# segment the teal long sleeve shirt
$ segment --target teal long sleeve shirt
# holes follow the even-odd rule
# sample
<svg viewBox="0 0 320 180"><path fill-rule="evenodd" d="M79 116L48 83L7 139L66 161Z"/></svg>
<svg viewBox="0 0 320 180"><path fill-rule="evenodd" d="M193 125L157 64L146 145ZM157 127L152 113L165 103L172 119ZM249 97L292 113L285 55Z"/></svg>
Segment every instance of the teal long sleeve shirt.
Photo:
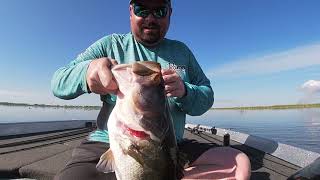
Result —
<svg viewBox="0 0 320 180"><path fill-rule="evenodd" d="M131 32L127 34L113 34L105 37L97 41L66 66L59 69L54 73L51 83L52 90L55 96L64 99L73 99L85 93L90 93L87 87L86 78L86 74L89 63L95 59L106 57L117 60L119 64L128 63L132 63L136 61L154 61L160 63L163 69L170 68L175 69L185 83L186 92L186 96L179 98L169 98L170 109L173 120L177 140L180 141L183 137L186 115L196 116L205 113L213 104L213 91L211 87L210 82L203 72L196 60L193 54L187 46L181 42L173 40L165 39L155 47L147 47L136 41ZM97 141L108 142L108 130L97 130L89 136L89 140ZM111 105L115 104L116 98L111 95L100 96L103 101Z"/></svg>

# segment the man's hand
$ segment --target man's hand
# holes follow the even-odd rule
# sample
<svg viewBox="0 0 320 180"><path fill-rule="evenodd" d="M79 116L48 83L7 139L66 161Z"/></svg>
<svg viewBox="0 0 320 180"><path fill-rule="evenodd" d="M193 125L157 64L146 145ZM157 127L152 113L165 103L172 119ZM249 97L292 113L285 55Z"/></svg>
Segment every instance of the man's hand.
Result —
<svg viewBox="0 0 320 180"><path fill-rule="evenodd" d="M185 96L186 92L183 80L181 78L174 70L170 69L164 69L166 70L162 70L162 75L164 80L165 88L166 95L170 97L180 97L178 98Z"/></svg>
<svg viewBox="0 0 320 180"><path fill-rule="evenodd" d="M111 93L115 93L118 89L117 83L116 82L112 74L111 69L112 66L117 64L116 60L104 57L102 58L93 60L89 65L87 72L86 78L88 87L90 91L94 93L103 95Z"/></svg>

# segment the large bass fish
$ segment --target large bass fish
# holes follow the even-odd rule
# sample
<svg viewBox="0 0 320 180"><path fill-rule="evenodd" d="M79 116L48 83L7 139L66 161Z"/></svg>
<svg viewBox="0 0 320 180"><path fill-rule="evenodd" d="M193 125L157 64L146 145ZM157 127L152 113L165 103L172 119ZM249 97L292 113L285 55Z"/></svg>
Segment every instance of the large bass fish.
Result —
<svg viewBox="0 0 320 180"><path fill-rule="evenodd" d="M98 170L105 172L110 172L115 171L118 180L173 180L181 178L182 168L178 168L177 148L177 144L164 90L164 84L161 73L161 67L159 63L148 61L138 62L132 64L127 64L117 65L112 68L112 72L119 86L119 90L115 107L111 113L107 124L109 133L110 149L102 155L97 166Z"/></svg>

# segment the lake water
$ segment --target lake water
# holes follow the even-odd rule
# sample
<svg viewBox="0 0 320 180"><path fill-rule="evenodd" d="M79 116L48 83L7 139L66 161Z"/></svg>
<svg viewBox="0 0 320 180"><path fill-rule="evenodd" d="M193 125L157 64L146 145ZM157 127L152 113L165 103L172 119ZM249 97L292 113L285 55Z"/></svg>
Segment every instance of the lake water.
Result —
<svg viewBox="0 0 320 180"><path fill-rule="evenodd" d="M274 140L280 142L320 153L320 108L316 108L312 109L302 109L280 110L250 110L246 111L234 110L211 110L201 116L195 117L187 116L187 122L189 123L206 125L229 129ZM11 106L0 106L0 123L27 122L52 121L63 120L91 120L95 119L99 111L97 110L72 109L58 108L23 107Z"/></svg>

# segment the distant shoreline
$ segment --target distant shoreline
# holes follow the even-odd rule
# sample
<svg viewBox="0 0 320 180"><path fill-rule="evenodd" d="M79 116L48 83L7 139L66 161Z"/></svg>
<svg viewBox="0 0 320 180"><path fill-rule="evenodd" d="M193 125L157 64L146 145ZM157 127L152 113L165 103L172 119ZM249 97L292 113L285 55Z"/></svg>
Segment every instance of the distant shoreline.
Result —
<svg viewBox="0 0 320 180"><path fill-rule="evenodd" d="M39 104L35 104L19 103L14 103L4 102L0 102L0 105L7 106L14 106L31 107L40 107L57 108L63 108L74 109L78 109L95 110L100 110L101 106L85 106L69 105L55 105Z"/></svg>
<svg viewBox="0 0 320 180"><path fill-rule="evenodd" d="M275 110L280 109L278 110L285 109L294 109L313 108L320 108L320 103L318 104L300 104L286 105L282 105L262 106L242 107L232 107L214 108L210 108L210 110L266 110L270 109L271 110ZM37 104L17 103L1 102L0 101L0 105L9 106L16 106L35 107L39 107L58 108L64 108L77 109L96 110L100 110L101 106L91 106L63 105L57 105Z"/></svg>
<svg viewBox="0 0 320 180"><path fill-rule="evenodd" d="M320 104L295 104L291 105L279 105L265 106L261 106L243 107L234 107L216 108L211 108L211 110L270 110L277 110L292 109L296 109L313 108L320 108Z"/></svg>

